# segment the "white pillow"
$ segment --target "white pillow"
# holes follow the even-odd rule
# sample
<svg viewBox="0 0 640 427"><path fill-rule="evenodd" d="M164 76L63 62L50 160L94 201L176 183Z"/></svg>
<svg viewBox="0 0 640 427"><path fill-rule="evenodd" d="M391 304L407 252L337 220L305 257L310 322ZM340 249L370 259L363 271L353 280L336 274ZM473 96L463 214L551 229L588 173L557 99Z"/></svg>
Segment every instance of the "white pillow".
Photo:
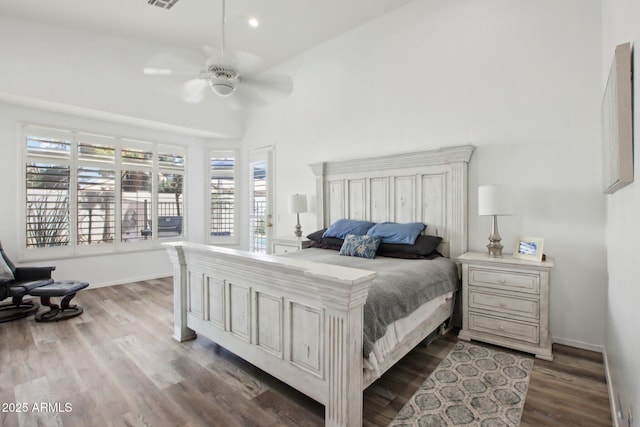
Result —
<svg viewBox="0 0 640 427"><path fill-rule="evenodd" d="M1 255L0 256L0 279L10 280L14 280L15 278L12 271Z"/></svg>

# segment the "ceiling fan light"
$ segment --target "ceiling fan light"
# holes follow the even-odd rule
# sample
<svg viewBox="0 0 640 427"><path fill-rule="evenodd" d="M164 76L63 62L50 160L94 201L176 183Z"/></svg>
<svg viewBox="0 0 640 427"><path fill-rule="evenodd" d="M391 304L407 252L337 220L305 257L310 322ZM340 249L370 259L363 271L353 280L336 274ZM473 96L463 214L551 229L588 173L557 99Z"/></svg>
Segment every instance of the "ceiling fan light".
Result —
<svg viewBox="0 0 640 427"><path fill-rule="evenodd" d="M228 81L223 81L209 80L209 84L214 93L215 93L219 96L223 97L227 97L233 94L236 88L235 85Z"/></svg>

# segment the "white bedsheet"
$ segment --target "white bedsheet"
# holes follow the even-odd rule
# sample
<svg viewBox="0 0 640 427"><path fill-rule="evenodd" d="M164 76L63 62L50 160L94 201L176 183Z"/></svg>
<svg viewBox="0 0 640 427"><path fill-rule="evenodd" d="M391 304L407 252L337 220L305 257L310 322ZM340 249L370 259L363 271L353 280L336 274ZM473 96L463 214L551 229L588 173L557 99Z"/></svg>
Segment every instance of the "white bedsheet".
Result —
<svg viewBox="0 0 640 427"><path fill-rule="evenodd" d="M368 370L376 379L381 376L379 366L392 351L396 346L402 343L407 334L415 330L416 326L436 310L440 306L453 296L453 291L449 293L439 296L423 304L415 311L406 317L398 320L388 326L385 335L376 341L370 354L369 359L364 359L364 369Z"/></svg>

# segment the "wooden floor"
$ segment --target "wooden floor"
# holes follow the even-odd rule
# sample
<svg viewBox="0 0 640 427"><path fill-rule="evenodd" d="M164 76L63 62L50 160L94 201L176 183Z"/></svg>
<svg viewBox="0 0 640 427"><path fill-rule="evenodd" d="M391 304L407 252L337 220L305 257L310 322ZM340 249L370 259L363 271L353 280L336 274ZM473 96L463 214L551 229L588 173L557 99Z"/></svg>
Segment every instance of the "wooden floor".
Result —
<svg viewBox="0 0 640 427"><path fill-rule="evenodd" d="M86 310L82 316L59 323L36 323L32 317L0 325L0 426L7 426L216 426L320 426L324 423L322 406L203 338L179 344L172 339L172 285L169 279L148 281L81 291L75 299ZM522 418L522 426L612 426L602 356L596 353L555 345L553 363L536 359ZM386 426L455 344L455 334L448 334L425 348L417 348L364 392L364 426Z"/></svg>

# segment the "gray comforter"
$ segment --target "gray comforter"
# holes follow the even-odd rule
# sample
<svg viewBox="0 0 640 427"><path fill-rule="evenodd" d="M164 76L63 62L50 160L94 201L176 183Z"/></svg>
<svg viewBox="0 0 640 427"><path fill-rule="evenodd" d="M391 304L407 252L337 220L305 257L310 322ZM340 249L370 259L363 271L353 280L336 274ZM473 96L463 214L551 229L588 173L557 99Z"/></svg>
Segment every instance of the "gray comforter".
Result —
<svg viewBox="0 0 640 427"><path fill-rule="evenodd" d="M313 248L309 248L301 251L285 255L308 261L337 265L378 272L371 286L364 309L364 323L363 356L368 358L375 342L385 334L388 325L410 314L423 304L436 297L458 289L457 267L454 262L447 258L438 258L431 260L411 260L383 257L368 259L339 255L337 251Z"/></svg>

